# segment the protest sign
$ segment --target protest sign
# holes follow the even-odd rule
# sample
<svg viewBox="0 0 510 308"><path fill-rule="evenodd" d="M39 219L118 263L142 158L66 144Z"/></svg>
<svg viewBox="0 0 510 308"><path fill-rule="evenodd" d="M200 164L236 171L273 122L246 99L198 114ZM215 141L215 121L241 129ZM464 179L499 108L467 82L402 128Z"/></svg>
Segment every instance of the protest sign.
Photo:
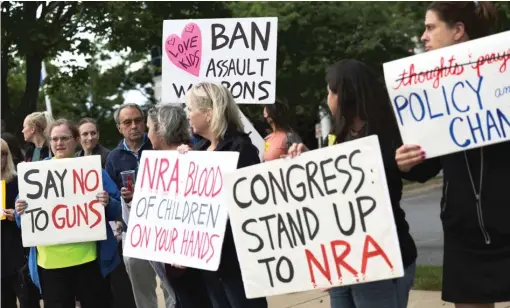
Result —
<svg viewBox="0 0 510 308"><path fill-rule="evenodd" d="M448 47L384 64L385 81L404 143L409 144L420 145L429 158L466 150L510 140L510 67L510 43L510 31Z"/></svg>
<svg viewBox="0 0 510 308"><path fill-rule="evenodd" d="M260 104L272 104L275 100L277 35L277 18L230 18L226 19L167 20L163 24L163 38L162 81L162 102L171 103L183 103L185 99L185 93L196 83L206 81L224 85L230 90L237 103Z"/></svg>
<svg viewBox="0 0 510 308"><path fill-rule="evenodd" d="M24 163L18 164L18 176L19 198L26 201L27 207L21 218L23 247L27 247L103 240L106 239L106 228L104 208L97 199L97 194L103 191L101 160L99 155L74 158L45 160L37 162Z"/></svg>
<svg viewBox="0 0 510 308"><path fill-rule="evenodd" d="M218 269L228 215L225 203L225 193L224 184L225 174L236 170L239 152L189 152L181 155L176 151L143 151L141 162L135 185L135 189L129 217L129 223L124 250L124 256L214 271Z"/></svg>
<svg viewBox="0 0 510 308"><path fill-rule="evenodd" d="M256 146L259 152L259 157L260 161L263 161L263 158L265 146L265 141L262 137L254 127L247 117L240 111L241 115L241 120L243 124L245 133L248 134L251 140L253 145Z"/></svg>
<svg viewBox="0 0 510 308"><path fill-rule="evenodd" d="M375 135L347 143L305 153L293 159L275 160L259 165L241 169L226 176L226 185L228 192L228 210L247 297L251 298L275 295L327 287L346 285L402 277L403 269L401 254L378 139Z"/></svg>
<svg viewBox="0 0 510 308"><path fill-rule="evenodd" d="M5 220L6 218L5 212L6 206L6 181L4 180L2 180L0 184L0 188L1 204L2 205L1 207L0 220Z"/></svg>

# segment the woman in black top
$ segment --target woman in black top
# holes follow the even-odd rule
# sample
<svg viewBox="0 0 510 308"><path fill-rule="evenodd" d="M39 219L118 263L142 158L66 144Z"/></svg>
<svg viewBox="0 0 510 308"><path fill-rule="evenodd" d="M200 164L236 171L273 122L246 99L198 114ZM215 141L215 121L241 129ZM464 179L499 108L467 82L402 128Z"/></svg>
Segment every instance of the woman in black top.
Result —
<svg viewBox="0 0 510 308"><path fill-rule="evenodd" d="M400 206L403 185L400 172L394 158L395 151L401 143L398 127L383 85L379 83L376 76L364 63L354 60L343 60L330 67L327 75L328 95L328 104L334 119L336 144L372 135L377 135L379 139L385 170L401 251L405 273L404 277L391 280L386 280L333 288L330 290L331 308L403 308L407 307L408 295L412 287L414 279L417 251L414 241L409 232L409 227L406 221L404 212ZM293 144L289 150L289 155L293 157L308 149L302 144Z"/></svg>
<svg viewBox="0 0 510 308"><path fill-rule="evenodd" d="M26 298L26 293L20 271L25 263L24 251L22 244L21 231L17 226L14 217L14 208L15 200L18 194L18 183L15 169L11 153L7 144L2 138L1 141L1 180L5 182L5 200L6 204L5 215L5 219L1 221L1 269L2 274L1 297L1 308L17 308L16 300L19 300L22 308L27 307L25 302Z"/></svg>
<svg viewBox="0 0 510 308"><path fill-rule="evenodd" d="M239 152L238 169L260 163L258 150L252 143L248 135L244 132L244 128L241 120L240 111L228 89L212 83L203 82L196 85L187 93L186 99L189 112L188 116L193 132L204 138L192 148L198 151L234 151ZM214 308L267 308L267 302L265 298L246 299L245 292L230 223L228 221L226 229L219 268L216 272L202 271L211 301ZM190 148L186 145L179 147L179 152L185 152Z"/></svg>
<svg viewBox="0 0 510 308"><path fill-rule="evenodd" d="M442 221L444 236L444 247L442 300L455 303L457 308L492 308L495 302L510 302L510 195L508 191L510 180L510 141L494 144L425 160L427 153L422 151L418 145L403 145L396 153L396 159L401 170L415 175L417 181L424 182L433 177L443 170L444 183L440 217ZM485 1L431 2L425 16L425 29L422 38L428 52L434 50L490 35L490 27L495 24L497 13L492 3ZM510 97L502 97L501 101L504 109Z"/></svg>
<svg viewBox="0 0 510 308"><path fill-rule="evenodd" d="M45 133L46 133L46 128L50 126L53 121L51 114L45 111L46 112L35 112L28 115L23 122L23 128L22 132L25 140L28 144L25 154L24 162L39 161L52 156L51 149L50 151Z"/></svg>

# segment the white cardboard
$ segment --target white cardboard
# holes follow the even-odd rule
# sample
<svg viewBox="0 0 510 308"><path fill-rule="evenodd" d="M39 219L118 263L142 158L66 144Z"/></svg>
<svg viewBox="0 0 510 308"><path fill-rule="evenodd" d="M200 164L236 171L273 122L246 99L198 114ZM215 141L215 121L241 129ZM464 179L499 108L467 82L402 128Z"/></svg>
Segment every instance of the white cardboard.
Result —
<svg viewBox="0 0 510 308"><path fill-rule="evenodd" d="M225 173L236 171L239 152L198 152L191 151L185 154L180 154L176 151L143 151L135 185L135 189L129 217L129 223L123 255L135 258L185 266L213 271L217 270L220 262L223 242L228 215L225 203ZM192 184L189 174L199 183L203 170L207 170L202 179L210 178L205 192L218 192L214 195L199 195L202 186L196 186L197 193L193 193ZM152 176L154 182L151 190L149 182ZM190 245L192 237L195 242ZM165 192L163 187L169 188ZM215 173L210 173L211 168Z"/></svg>
<svg viewBox="0 0 510 308"><path fill-rule="evenodd" d="M510 140L510 31L502 33L398 60L384 64L385 81L403 140L405 144L420 145L428 158L444 155ZM413 64L415 77L410 80L409 73ZM408 73L404 77L407 84L401 84L404 70ZM445 68L442 74L433 71L439 68ZM403 107L407 101L407 108Z"/></svg>
<svg viewBox="0 0 510 308"><path fill-rule="evenodd" d="M398 238L378 140L375 135L354 141L305 153L294 159L275 160L259 165L241 169L227 176L229 214L246 292L248 298L262 297L365 282L403 277L403 267ZM338 276L331 246L331 241L344 241L350 244L350 252L344 260L355 270L356 276L341 266L342 278ZM315 178L322 191L326 191L321 169L322 161L326 177L335 177L327 181L330 194L321 196L315 188L313 198L308 192L303 200L297 200L302 194L303 187L309 192L306 169L313 173L313 164L318 167ZM391 268L381 255L368 259L364 274L362 274L362 251L369 235L380 246L391 264ZM372 197L377 206L364 218L366 233L361 227L359 210L356 201L358 197ZM297 211L300 214L306 241L304 245L297 235L295 243L291 232L288 215L293 217L298 226ZM313 266L314 280L310 273L305 250L309 250L330 275L329 279ZM340 223L346 231L352 225L349 202L353 202L356 226L351 235L344 235L337 225L336 218L340 217ZM317 218L319 227L316 235L311 241L306 226L307 224L314 234L316 222L308 213L309 223L305 223L304 207L314 212ZM268 171L272 173L278 183L282 183L280 171L283 173L284 185L288 198L286 202L276 185L271 185ZM264 199L266 191L261 176L268 185L268 202L256 202L251 193L252 188L259 199ZM367 212L373 204L369 199L361 202L362 211ZM276 258L268 264L271 271L272 285L266 264L259 261L269 258ZM291 241L282 231L281 248L278 233L288 227ZM236 197L243 203L251 201L251 205L242 209L236 201ZM278 218L267 220L262 217L282 215L281 223L277 222ZM345 246L337 245L336 249L339 256L345 251ZM268 235L266 221L272 233L273 249ZM291 275L287 261L280 257L285 257L292 263L293 275ZM281 278L277 278L276 269L279 261ZM324 263L322 248L326 252L328 261ZM367 251L375 251L374 246L370 244ZM257 236L265 243L260 250L260 242ZM338 217L333 204L337 205ZM274 191L277 199L272 199ZM297 198L292 197L291 190ZM258 178L252 186L253 180Z"/></svg>
<svg viewBox="0 0 510 308"><path fill-rule="evenodd" d="M193 84L205 81L225 84L229 89L238 104L273 104L275 100L277 38L277 18L236 18L214 19L178 20L165 20L163 24L162 79L162 103L184 103L185 94ZM226 42L225 47L214 49L213 42L217 42L216 47L220 47ZM216 34L217 40L213 40L213 30ZM220 35L224 26L224 33Z"/></svg>
<svg viewBox="0 0 510 308"><path fill-rule="evenodd" d="M97 194L103 191L101 160L99 155L74 158L56 159L18 164L18 175L19 197L27 202L27 208L21 216L22 238L24 248L25 247L106 240L106 225L104 208L97 199ZM80 188L79 180L83 176L86 188L84 194ZM41 193L39 197L35 196L39 190Z"/></svg>

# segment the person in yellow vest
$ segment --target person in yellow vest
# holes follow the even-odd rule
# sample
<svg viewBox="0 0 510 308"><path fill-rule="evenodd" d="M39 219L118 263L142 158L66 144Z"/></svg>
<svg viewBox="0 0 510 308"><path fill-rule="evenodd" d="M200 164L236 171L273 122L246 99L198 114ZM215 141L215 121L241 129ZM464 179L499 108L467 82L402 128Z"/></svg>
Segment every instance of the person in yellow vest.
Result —
<svg viewBox="0 0 510 308"><path fill-rule="evenodd" d="M117 251L117 243L112 230L107 226L107 239L102 241L31 247L29 261L30 276L41 292L45 308L75 308L75 298L79 298L82 308L109 308L109 286L105 277L117 267L120 261ZM77 127L63 118L53 123L49 128L51 149L55 155L53 159L70 158L74 157L76 148L79 142L79 133ZM105 208L105 213L107 221L113 221L121 215L120 194L116 185L104 170L102 170L103 190L97 197L100 202ZM20 225L20 217L27 207L35 206L35 204L29 204L24 200L18 199L15 206L16 210L15 215L19 227Z"/></svg>

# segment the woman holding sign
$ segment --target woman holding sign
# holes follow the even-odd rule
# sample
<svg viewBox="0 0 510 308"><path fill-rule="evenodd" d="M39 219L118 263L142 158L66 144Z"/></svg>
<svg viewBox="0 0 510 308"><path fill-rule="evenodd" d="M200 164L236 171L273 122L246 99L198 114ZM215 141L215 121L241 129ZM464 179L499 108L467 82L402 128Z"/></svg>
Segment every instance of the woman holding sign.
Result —
<svg viewBox="0 0 510 308"><path fill-rule="evenodd" d="M329 290L332 308L403 308L407 307L409 293L413 285L416 265L417 251L415 243L409 232L409 226L405 218L405 214L400 205L403 185L400 172L394 158L395 148L401 143L397 124L390 105L385 98L387 96L383 85L379 83L376 76L364 63L354 60L343 60L330 67L327 75L328 105L335 120L335 140L336 144L372 135L377 135L379 139L396 226L404 268L404 277L391 280L386 280L333 288ZM293 157L308 150L304 144L293 144L289 150L289 155Z"/></svg>
<svg viewBox="0 0 510 308"><path fill-rule="evenodd" d="M89 242L31 247L30 252L29 263L30 275L35 284L41 289L45 308L75 308L75 298L79 298L82 308L108 308L108 284L104 278L113 271L120 261L116 248L116 240L111 229L106 227L107 239L99 242ZM53 123L49 128L49 132L52 151L55 155L54 159L73 158L79 141L79 130L67 120L62 119ZM121 212L120 203L120 194L117 187L104 170L102 170L102 178L104 191L97 196L98 201L105 207L106 220L112 221L119 217ZM16 202L16 219L20 225L20 217L28 206L33 207L38 204L28 204L19 198Z"/></svg>
<svg viewBox="0 0 510 308"><path fill-rule="evenodd" d="M186 117L186 113L182 107L168 104L159 104L149 109L147 122L148 136L155 150L174 151L182 144L191 144L191 136L189 122ZM163 264L156 262L151 262L151 264L156 270L165 287L169 288L168 293L175 293L177 301L176 307L183 308L196 308L194 307L208 308L212 307L204 282L201 276L201 271L191 268L185 269L176 267L169 264ZM127 222L129 217L126 207L123 207L124 220ZM167 308L172 307L167 304Z"/></svg>
<svg viewBox="0 0 510 308"><path fill-rule="evenodd" d="M422 151L418 145L405 145L396 150L396 160L401 170L413 174L417 181L423 182L435 176L442 168L444 175L444 184L441 205L441 216L444 234L444 254L442 300L456 303L456 308L493 308L495 302L510 301L510 225L508 221L510 214L510 196L508 192L510 172L510 141L497 144L426 160L426 153ZM430 5L425 17L425 31L422 38L428 51L487 36L497 13L490 2L434 2Z"/></svg>
<svg viewBox="0 0 510 308"><path fill-rule="evenodd" d="M188 91L186 98L188 110L188 116L193 132L204 138L194 146L194 150L203 151L234 151L239 152L238 169L260 163L257 149L252 143L248 135L244 133L244 129L241 119L240 111L231 93L227 88L211 83L203 82L196 85ZM235 308L267 308L267 302L265 298L247 299L245 292L230 223L228 221L221 256L221 262L217 272L202 271L202 275L205 279L210 298L214 308L230 307ZM183 144L178 150L182 153L189 151L189 146Z"/></svg>
<svg viewBox="0 0 510 308"><path fill-rule="evenodd" d="M19 300L21 308L27 308L27 290L21 278L20 271L25 262L24 251L22 244L21 233L15 222L14 209L15 200L18 193L18 184L17 177L12 155L6 142L1 138L1 178L2 192L1 196L3 209L1 225L1 260L2 277L1 284L1 307L6 308L17 308L16 300Z"/></svg>

